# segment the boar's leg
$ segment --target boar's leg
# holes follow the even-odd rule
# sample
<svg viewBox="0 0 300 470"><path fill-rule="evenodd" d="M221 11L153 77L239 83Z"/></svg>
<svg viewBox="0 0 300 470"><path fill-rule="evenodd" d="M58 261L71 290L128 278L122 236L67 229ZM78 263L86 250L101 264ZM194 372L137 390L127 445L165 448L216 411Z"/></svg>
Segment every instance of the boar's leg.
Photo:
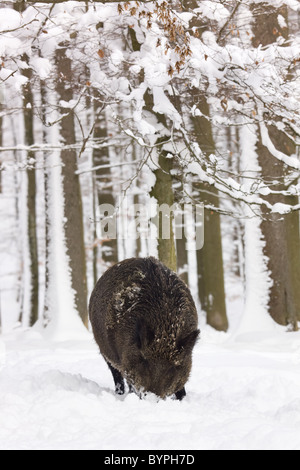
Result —
<svg viewBox="0 0 300 470"><path fill-rule="evenodd" d="M130 384L128 384L129 389L129 393L135 393L135 391L134 387Z"/></svg>
<svg viewBox="0 0 300 470"><path fill-rule="evenodd" d="M125 391L124 379L123 378L120 372L116 369L107 361L106 361L111 372L112 373L115 385L115 392L119 395L123 395Z"/></svg>
<svg viewBox="0 0 300 470"><path fill-rule="evenodd" d="M184 387L183 389L182 389L175 393L176 400L180 400L180 401L186 396L186 392Z"/></svg>

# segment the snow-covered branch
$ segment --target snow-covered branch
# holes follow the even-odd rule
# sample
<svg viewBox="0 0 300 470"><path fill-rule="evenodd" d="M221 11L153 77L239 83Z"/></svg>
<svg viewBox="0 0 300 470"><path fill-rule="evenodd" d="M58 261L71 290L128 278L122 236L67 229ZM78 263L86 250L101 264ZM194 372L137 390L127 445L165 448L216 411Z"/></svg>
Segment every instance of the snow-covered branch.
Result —
<svg viewBox="0 0 300 470"><path fill-rule="evenodd" d="M51 4L49 5L56 4L66 3L69 1L67 0L17 0L16 4L17 3L30 4ZM88 4L89 3L100 3L104 4L109 3L136 3L134 2L129 2L117 0L88 0ZM150 3L154 0L138 0L139 3ZM87 0L75 0L75 2L86 4Z"/></svg>
<svg viewBox="0 0 300 470"><path fill-rule="evenodd" d="M105 169L116 168L126 166L135 166L142 162L140 161L142 160L134 160L136 161L128 162L124 162L114 163L104 165L100 165L90 168L84 168L76 171L76 174L81 175L87 173L95 172L96 171Z"/></svg>
<svg viewBox="0 0 300 470"><path fill-rule="evenodd" d="M40 79L54 84L57 79L73 90L72 101L59 101L55 106L63 112L47 122L60 125L75 112L82 137L72 144L36 144L32 146L1 146L0 151L50 152L54 150L75 150L82 154L87 150L134 146L149 160L150 155L157 166L159 149L168 150L175 155L182 172L193 169L201 182L205 182L233 200L251 205L260 205L271 211L287 212L297 210L297 205L284 207L271 203L266 195L283 196L298 195L297 184L290 188L283 184L280 189L272 189L272 181L264 182L263 174L256 173L256 183L250 189L241 182L244 178L243 170L226 176L226 150L215 156L216 164L208 161L202 162L196 150L191 120L202 116L217 136L220 130L236 125L237 133L244 126L255 125L260 134L262 144L275 160L285 164L290 174L300 170L299 159L294 155L286 154L283 148L277 149L269 134L270 125L275 126L295 144L294 136L296 124L299 120L298 91L299 79L293 69L298 63L298 39L291 37L288 42L280 35L276 41L263 47L254 47L251 41L252 2L200 2L198 10L194 12L189 8L182 12L174 2L80 2L87 8L51 9L51 16L43 10L28 8L20 15L14 12L5 31L9 38L2 37L3 60L0 77L8 88L17 89L26 82L22 59L24 52L28 57L28 68L32 71L36 88ZM98 114L106 113L112 129L104 140L98 141L93 138L94 126L83 129L79 115L90 100L99 104ZM62 43L68 44L67 54L72 63L74 73L71 80L62 73L59 77L55 76L54 52L61 48ZM60 0L42 0L38 2L28 0L23 5L53 5L66 2ZM101 170L112 166L93 165L80 172ZM203 95L208 104L209 112L203 113L200 105ZM213 27L208 31L203 25L206 19ZM42 116L43 112L36 107L36 114ZM182 1L182 9L189 3ZM186 164L188 157L193 163ZM129 175L129 180L134 179L134 175Z"/></svg>
<svg viewBox="0 0 300 470"><path fill-rule="evenodd" d="M77 143L67 145L62 143L63 144L51 144L37 143L31 146L20 144L16 146L10 146L0 147L0 152L25 152L51 152L57 150L81 150L84 142L75 142ZM85 149L97 149L106 148L111 146L115 146L122 147L128 145L120 136L120 138L114 137L114 139L109 139L98 141L94 139L89 140L86 144Z"/></svg>

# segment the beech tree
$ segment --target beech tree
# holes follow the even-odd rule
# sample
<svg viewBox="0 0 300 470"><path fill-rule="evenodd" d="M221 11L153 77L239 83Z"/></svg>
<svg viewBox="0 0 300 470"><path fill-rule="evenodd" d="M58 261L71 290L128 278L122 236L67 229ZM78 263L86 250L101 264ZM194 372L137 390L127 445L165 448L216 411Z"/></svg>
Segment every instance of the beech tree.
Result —
<svg viewBox="0 0 300 470"><path fill-rule="evenodd" d="M3 106L1 101L0 106L0 145L2 148L3 144L3 123L2 110ZM1 166L0 169L0 194L2 191L2 175ZM0 94L0 98L2 101L2 97ZM0 159L0 162L2 162L2 159Z"/></svg>
<svg viewBox="0 0 300 470"><path fill-rule="evenodd" d="M263 212L265 217L262 223L262 230L265 241L265 253L268 259L268 265L272 282L269 300L269 312L276 322L284 325L289 324L294 329L298 329L297 323L300 319L300 248L299 225L299 212L293 212L284 215L276 214L268 215L265 208ZM272 180L272 192L265 197L270 204L288 203L292 206L297 206L299 199L297 194L291 194L286 197L283 193L288 193L290 185L296 183L300 174L290 171L283 161L274 162L272 151L265 143L260 128L257 146L258 160L262 170L262 176L267 186ZM255 20L253 26L254 35L252 41L254 45L264 47L276 43L279 39L289 41L288 12L286 6L276 8L270 5L253 5L252 10L255 14ZM274 122L268 125L268 109L261 108L260 113L266 125L271 144L275 149L288 157L296 154L296 147L292 129L288 132L282 125L282 120L279 115L275 117ZM286 78L287 82L292 79L295 72L291 69Z"/></svg>
<svg viewBox="0 0 300 470"><path fill-rule="evenodd" d="M26 319L31 327L37 321L39 309L39 268L38 251L36 201L36 182L35 161L34 154L29 150L27 153L27 158L28 166L26 172L26 206L27 224L25 236L24 252L24 260L26 260L28 251L28 263L23 262L24 277L28 279L28 285L26 289L29 289L29 294L24 296L24 300L27 305L24 305L22 311L28 315L28 319ZM23 95L24 138L24 143L29 147L34 144L34 104L32 86L31 82L33 77L32 71L28 64L29 58L26 53L22 55L21 59L24 64L24 68L22 72L27 81L22 87ZM24 4L17 4L14 8L18 11L23 12L26 8Z"/></svg>
<svg viewBox="0 0 300 470"><path fill-rule="evenodd" d="M76 173L77 169L77 154L76 150L63 148L61 153L62 169L63 190L64 196L65 234L66 248L69 259L72 283L72 287L75 293L75 303L80 316L87 327L87 292L86 269L82 206L81 190L80 186L79 177ZM73 145L76 141L74 115L74 111L68 107L73 98L73 93L72 86L74 81L71 61L67 56L67 50L71 45L68 43L61 43L56 53L56 63L58 76L57 85L57 92L60 103L66 103L67 107L61 104L60 112L62 116L60 133L64 146Z"/></svg>
<svg viewBox="0 0 300 470"><path fill-rule="evenodd" d="M218 330L227 330L228 325L226 310L223 261L221 227L220 214L208 207L204 213L204 238L205 242L202 250L197 250L198 277L199 293L202 307L207 315L207 322L212 326ZM208 158L216 152L209 116L209 108L205 99L201 96L197 103L198 109L201 110L202 116L196 116L192 118L195 133L200 147L203 153ZM195 186L199 193L199 197L201 201L205 201L206 205L216 208L220 206L219 202L218 191L216 188L204 183L196 183Z"/></svg>
<svg viewBox="0 0 300 470"><path fill-rule="evenodd" d="M28 168L26 172L27 176L27 236L29 256L30 283L29 310L29 323L31 327L38 320L39 296L39 276L38 253L36 211L36 183L35 160L33 153L29 151L27 154ZM33 94L31 88L32 71L29 68L23 71L23 72L28 81L23 87L23 100L24 112L23 110L24 120L25 136L24 141L27 146L31 146L34 144L33 113L34 104L33 99ZM28 59L27 57L23 57L24 62L27 63Z"/></svg>

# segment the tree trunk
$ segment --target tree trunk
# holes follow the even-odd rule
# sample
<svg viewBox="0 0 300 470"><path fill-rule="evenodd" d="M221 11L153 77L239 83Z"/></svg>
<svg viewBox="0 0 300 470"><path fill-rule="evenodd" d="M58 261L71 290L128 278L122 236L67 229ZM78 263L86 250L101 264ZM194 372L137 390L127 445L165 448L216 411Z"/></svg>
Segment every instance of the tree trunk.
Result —
<svg viewBox="0 0 300 470"><path fill-rule="evenodd" d="M87 326L88 322L87 303L87 291L86 268L84 236L81 191L79 177L76 173L77 167L77 159L76 150L72 149L64 149L61 153L61 158L63 165L62 169L63 187L65 202L65 236L67 252L69 260L72 282L72 287L75 293L75 301L78 312L84 324ZM65 55L69 44L61 44L56 53L56 60L58 76L57 85L57 91L59 100L70 102L73 97L72 84L73 74L72 76L71 60ZM73 145L76 141L74 119L74 113L70 108L66 109L62 107L59 112L66 115L62 118L61 125L61 136L62 140L65 145Z"/></svg>
<svg viewBox="0 0 300 470"><path fill-rule="evenodd" d="M228 321L226 311L224 279L223 255L222 244L220 214L209 209L204 209L204 245L202 249L197 251L198 279L199 296L202 308L207 313L207 323L216 329L225 332L228 328ZM209 118L209 107L203 95L198 98L197 106L205 117L201 116L196 116L192 118L196 139L202 151L207 157L215 152L215 148L211 125ZM214 188L206 184L200 182L195 185L200 194L201 201L210 206L219 207L219 202L218 191Z"/></svg>
<svg viewBox="0 0 300 470"><path fill-rule="evenodd" d="M1 91L0 94L0 145L2 148L3 144L3 121L2 112L3 108L2 101L1 103L2 98ZM2 192L2 157L0 153L0 195Z"/></svg>
<svg viewBox="0 0 300 470"><path fill-rule="evenodd" d="M294 330L298 329L297 323L300 319L300 249L299 226L299 212L293 212L287 215L273 214L268 214L264 211L265 220L261 223L261 227L265 242L264 252L268 259L268 266L273 283L270 291L269 304L269 311L272 318L279 324L292 326ZM276 41L278 37L288 38L289 31L287 27L281 27L278 21L278 15L283 16L288 24L286 7L276 8L265 4L261 6L257 5L252 7L255 12L253 45L256 47L269 45ZM273 157L269 150L262 142L262 137L260 134L257 147L258 159L262 174L266 181L275 181L279 182L271 188L277 192L286 189L283 178L287 176L287 167L280 161ZM296 153L295 143L283 132L274 125L267 125L269 136L275 147L286 155L291 155ZM281 196L276 194L267 196L266 199L272 204L281 202L287 204L294 205L298 203L298 196Z"/></svg>
<svg viewBox="0 0 300 470"><path fill-rule="evenodd" d="M160 168L154 171L156 181L150 195L156 199L159 208L163 209L162 205L166 204L166 211L162 210L157 214L158 232L158 255L160 260L171 269L176 272L177 270L177 263L175 246L174 231L173 227L174 221L174 213L168 210L173 206L174 202L173 185L172 186L173 180L170 172L172 168L173 159L167 157L166 152L160 149L159 162Z"/></svg>
<svg viewBox="0 0 300 470"><path fill-rule="evenodd" d="M30 264L30 296L29 319L29 325L31 326L38 320L39 300L39 274L38 251L37 231L36 220L36 181L35 160L35 156L33 152L27 151L27 158L28 168L26 172L27 176L27 221L28 245ZM30 146L34 144L34 135L33 122L34 118L33 111L34 106L31 85L32 72L30 68L23 70L23 74L27 77L28 81L23 87L23 109L25 133L25 145ZM28 62L28 57L24 55L23 60Z"/></svg>
<svg viewBox="0 0 300 470"><path fill-rule="evenodd" d="M49 309L48 300L48 295L50 274L49 271L50 249L50 227L51 223L49 215L50 211L49 202L49 193L50 189L49 180L49 164L48 155L46 151L43 156L44 172L44 186L45 202L44 200L45 208L45 287L44 308L44 312L43 325L46 327L50 319L48 313ZM42 80L40 84L41 94L42 117L44 124L46 121L47 97L46 84ZM43 126L43 142L46 143L47 141L47 133L46 128L47 127Z"/></svg>
<svg viewBox="0 0 300 470"><path fill-rule="evenodd" d="M36 223L36 183L35 160L35 156L33 152L27 151L27 160L29 167L26 172L27 182L27 199L26 203L27 207L27 244L29 263L29 302L28 307L26 302L26 308L22 307L22 311L28 311L29 317L29 325L31 326L38 320L39 300L39 275L38 252L37 230ZM24 128L24 141L25 145L30 146L34 144L34 126L33 122L34 118L33 109L34 105L33 100L33 96L31 87L32 71L29 67L22 71L24 76L28 79L27 83L23 86L23 106ZM26 3L23 1L13 5L13 9L22 13L26 8ZM23 54L22 59L27 64L29 60L27 54ZM20 314L20 321L22 321L23 314Z"/></svg>
<svg viewBox="0 0 300 470"><path fill-rule="evenodd" d="M115 199L113 195L111 172L110 168L100 168L94 173L97 198L97 203L99 206L103 204L108 204L115 207ZM113 239L101 240L101 256L103 261L108 268L118 262L118 247L117 238ZM105 111L101 110L96 98L95 96L94 106L95 122L94 135L94 139L98 139L100 141L107 139L107 135ZM108 147L103 147L93 149L93 166L97 166L108 165L110 162ZM94 255L98 259L98 251L99 253L98 245L96 245ZM96 244L99 240L95 240Z"/></svg>
<svg viewBox="0 0 300 470"><path fill-rule="evenodd" d="M269 307L270 316L278 323L284 325L291 324L296 331L297 329L297 323L300 319L300 249L299 226L299 212L293 212L285 215L275 214L268 214L264 211L265 220L262 221L261 227L265 243L265 247L264 252L268 259L268 266L273 283L270 290ZM268 179L280 181L286 172L283 164L278 161L274 161L274 158L266 147L261 143L261 135L257 148L258 156L258 160L264 176ZM282 148L288 140L287 136L273 127L269 127L269 133L270 137L278 149L284 150ZM265 197L272 204L280 202L287 204L294 205L298 203L297 195L288 197L276 194ZM273 190L283 190L283 185L280 184L272 187Z"/></svg>

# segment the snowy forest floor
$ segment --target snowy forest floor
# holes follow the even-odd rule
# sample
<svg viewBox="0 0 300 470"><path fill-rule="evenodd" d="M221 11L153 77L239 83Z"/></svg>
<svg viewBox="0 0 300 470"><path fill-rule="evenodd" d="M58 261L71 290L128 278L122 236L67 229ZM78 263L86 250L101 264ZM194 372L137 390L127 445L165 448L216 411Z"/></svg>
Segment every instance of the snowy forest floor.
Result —
<svg viewBox="0 0 300 470"><path fill-rule="evenodd" d="M112 450L153 449L157 450L246 449L300 449L300 333L286 333L283 329L275 327L273 332L265 332L240 339L231 334L219 333L208 327L203 327L201 340L195 348L192 374L187 385L187 398L180 403L171 399L158 402L151 397L141 400L134 394L127 394L122 397L114 395L112 377L90 334L86 334L81 341L56 342L45 339L38 331L17 329L0 337L0 449L99 449Z"/></svg>
<svg viewBox="0 0 300 470"><path fill-rule="evenodd" d="M229 333L219 333L204 324L204 318L200 317L201 339L195 348L192 372L187 388L187 396L181 403L169 399L158 402L151 397L141 400L133 393L120 397L115 395L112 376L100 354L92 336L84 327L73 336L73 332L68 331L63 342L46 337L38 328L24 329L17 327L18 305L15 300L15 273L18 269L12 233L13 218L9 216L10 205L3 197L0 206L2 236L0 246L1 303L3 332L0 336L0 449L89 449L122 450L142 449L162 450L241 449L300 449L300 333L290 333L263 316L257 321L257 303L249 302L251 322L240 327L243 309L243 288L233 277L226 276L228 308L230 328ZM227 249L225 262L230 262L228 251L229 243L225 243ZM261 291L251 292L259 301ZM252 289L261 287L256 278Z"/></svg>

